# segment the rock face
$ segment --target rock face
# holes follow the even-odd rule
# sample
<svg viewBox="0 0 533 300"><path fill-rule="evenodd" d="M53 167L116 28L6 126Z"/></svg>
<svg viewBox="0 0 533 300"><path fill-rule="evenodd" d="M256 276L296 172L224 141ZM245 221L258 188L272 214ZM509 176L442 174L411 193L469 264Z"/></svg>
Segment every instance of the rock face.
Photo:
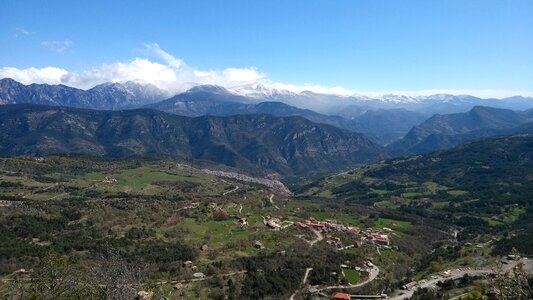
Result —
<svg viewBox="0 0 533 300"><path fill-rule="evenodd" d="M375 161L387 156L384 149L360 134L348 132L328 125L314 123L300 117L290 117L282 118L269 115L241 115L226 117L216 117L206 116L194 118L178 116L146 109L119 111L103 111L58 107L31 105L6 105L0 107L0 155L43 155L57 153L74 153L120 157L135 155L173 157L211 161L246 170L274 171L283 175L301 175L316 172L328 172L342 170L360 163Z"/></svg>
<svg viewBox="0 0 533 300"><path fill-rule="evenodd" d="M0 79L0 104L17 104L26 103L75 107L101 109L119 109L137 107L158 101L165 98L167 94L152 85L135 83L136 82L114 83L107 83L99 85L87 91L62 85L35 84L25 85L8 78Z"/></svg>

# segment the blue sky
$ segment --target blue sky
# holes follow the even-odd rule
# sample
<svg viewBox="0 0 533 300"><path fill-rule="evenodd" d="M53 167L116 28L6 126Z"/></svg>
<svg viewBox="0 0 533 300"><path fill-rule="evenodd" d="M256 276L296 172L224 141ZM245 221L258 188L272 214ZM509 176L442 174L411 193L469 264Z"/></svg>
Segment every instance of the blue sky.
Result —
<svg viewBox="0 0 533 300"><path fill-rule="evenodd" d="M533 90L533 0L500 1L496 0L388 1L375 0L361 1L163 1L13 1L0 1L0 76L17 75L22 81L64 83L84 88L104 80L140 79L140 72L162 77L155 84L171 80L229 85L259 81L293 86L341 87L349 91L372 92L438 90L464 91L481 90L499 93L503 91L529 93Z"/></svg>

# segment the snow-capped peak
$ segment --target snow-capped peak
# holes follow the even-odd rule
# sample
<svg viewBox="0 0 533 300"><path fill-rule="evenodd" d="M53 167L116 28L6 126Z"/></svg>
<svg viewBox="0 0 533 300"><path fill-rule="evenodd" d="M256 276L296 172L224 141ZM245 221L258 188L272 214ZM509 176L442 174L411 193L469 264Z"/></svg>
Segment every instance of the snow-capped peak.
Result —
<svg viewBox="0 0 533 300"><path fill-rule="evenodd" d="M270 97L282 95L296 95L296 93L286 90L269 87L261 83L252 83L250 84L242 85L231 88L230 90L237 94L244 96L257 98Z"/></svg>
<svg viewBox="0 0 533 300"><path fill-rule="evenodd" d="M386 94L377 98L377 100L390 103L415 103L419 102L417 98L412 97L403 95L393 94Z"/></svg>

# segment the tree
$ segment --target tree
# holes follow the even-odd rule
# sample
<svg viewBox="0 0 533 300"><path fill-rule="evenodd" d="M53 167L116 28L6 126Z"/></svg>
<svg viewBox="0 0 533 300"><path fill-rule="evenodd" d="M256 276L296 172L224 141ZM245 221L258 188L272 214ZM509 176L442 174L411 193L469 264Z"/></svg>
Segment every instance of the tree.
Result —
<svg viewBox="0 0 533 300"><path fill-rule="evenodd" d="M71 290L74 283L71 276L72 270L69 266L66 259L56 254L49 254L41 260L38 266L33 273L31 277L31 287L30 298L43 299L61 299Z"/></svg>
<svg viewBox="0 0 533 300"><path fill-rule="evenodd" d="M74 265L68 262L66 258L54 253L50 253L42 258L39 264L34 270L30 278L30 284L27 293L21 289L14 291L20 295L27 294L27 297L22 296L21 298L14 297L14 299L33 299L37 300L68 299L93 299L97 298L97 291L88 282L79 269Z"/></svg>
<svg viewBox="0 0 533 300"><path fill-rule="evenodd" d="M521 257L517 254L518 252L514 247L511 253L515 255L515 265L510 271L503 271L503 265L500 261L496 267L496 273L493 277L489 277L489 281L492 292L497 299L504 300L526 300L533 299L533 288L531 275L524 268L524 264Z"/></svg>
<svg viewBox="0 0 533 300"><path fill-rule="evenodd" d="M98 259L96 265L90 268L89 275L93 284L99 287L99 291L104 299L125 300L129 300L135 298L137 291L141 290L142 268L141 264L134 265L126 261L115 251L109 250L107 255Z"/></svg>

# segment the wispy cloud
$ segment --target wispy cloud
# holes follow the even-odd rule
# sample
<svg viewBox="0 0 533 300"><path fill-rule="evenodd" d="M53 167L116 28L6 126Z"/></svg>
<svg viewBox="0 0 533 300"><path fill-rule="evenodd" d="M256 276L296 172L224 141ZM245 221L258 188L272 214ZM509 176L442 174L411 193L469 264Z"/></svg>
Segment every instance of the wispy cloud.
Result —
<svg viewBox="0 0 533 300"><path fill-rule="evenodd" d="M185 68L187 67L184 62L180 59L175 57L162 49L160 47L157 43L153 43L149 44L145 44L144 46L146 50L150 53L155 55L164 60L167 64L169 66L175 69Z"/></svg>
<svg viewBox="0 0 533 300"><path fill-rule="evenodd" d="M72 45L73 43L70 39L66 39L62 41L52 40L42 41L41 45L49 50L53 51L57 53L61 54L65 53Z"/></svg>
<svg viewBox="0 0 533 300"><path fill-rule="evenodd" d="M31 36L36 34L36 32L34 32L27 30L23 28L17 27L16 29L15 27L15 32L14 36L15 38Z"/></svg>

